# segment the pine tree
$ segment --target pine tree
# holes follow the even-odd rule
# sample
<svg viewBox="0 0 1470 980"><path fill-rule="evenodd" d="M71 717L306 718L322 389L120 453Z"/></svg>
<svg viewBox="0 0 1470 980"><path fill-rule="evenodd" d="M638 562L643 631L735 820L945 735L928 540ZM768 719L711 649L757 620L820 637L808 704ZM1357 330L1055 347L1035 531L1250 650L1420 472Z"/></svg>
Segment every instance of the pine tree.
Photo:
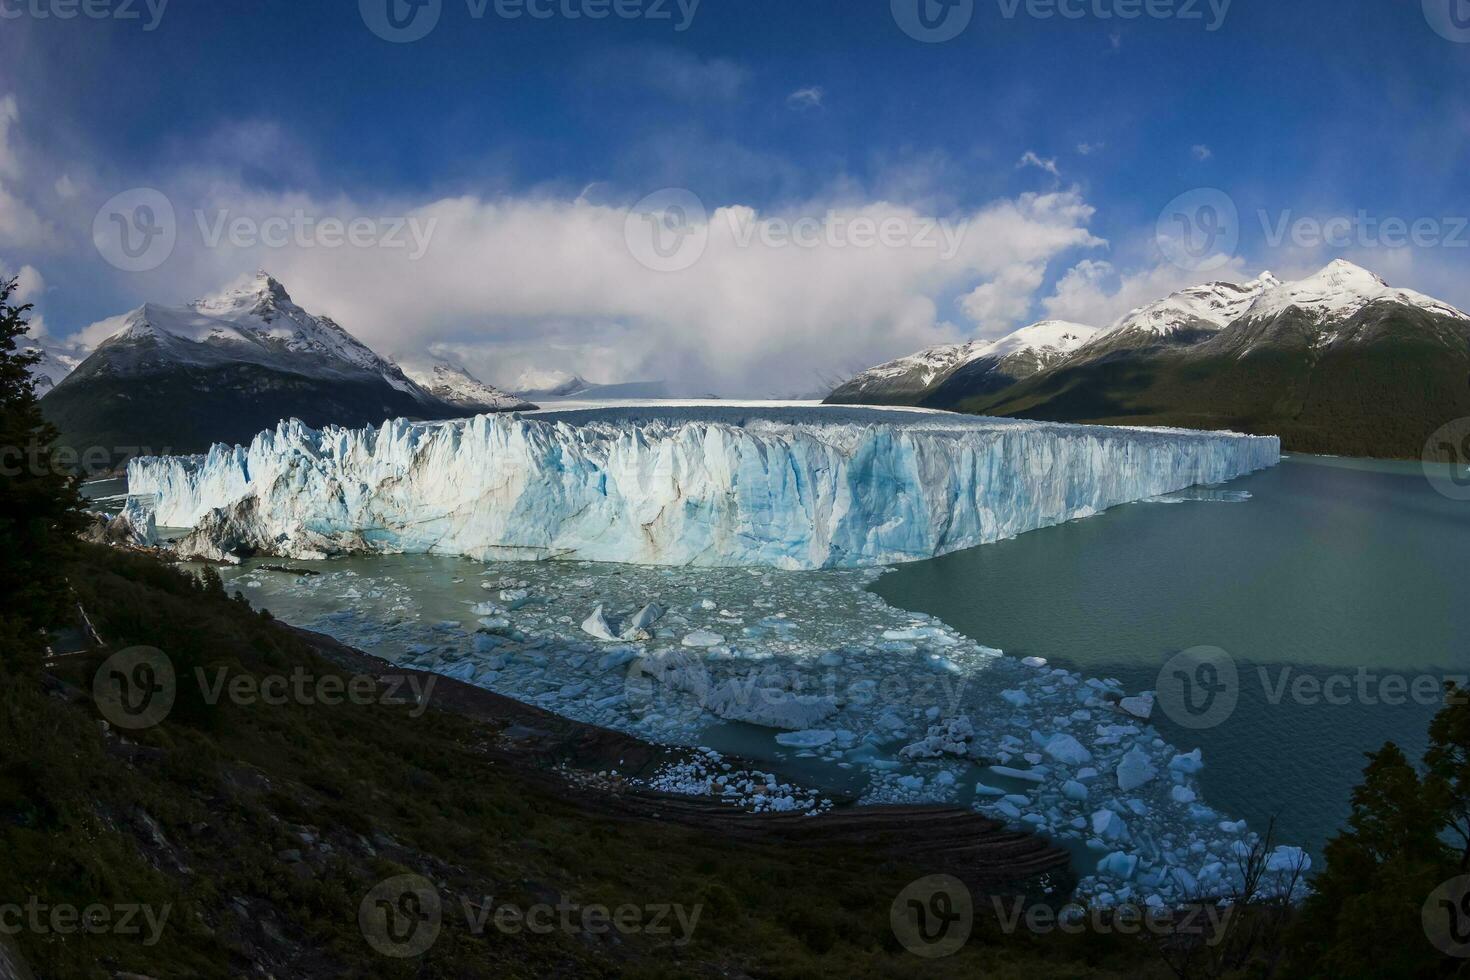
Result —
<svg viewBox="0 0 1470 980"><path fill-rule="evenodd" d="M1430 942L1421 920L1420 909L1442 883L1466 872L1470 845L1470 798L1470 700L1451 686L1445 706L1433 720L1422 772L1391 742L1369 756L1363 782L1354 792L1348 826L1325 845L1326 868L1312 882L1314 892L1305 902L1291 936L1288 976L1361 976L1366 966L1375 976L1450 976L1458 965Z"/></svg>
<svg viewBox="0 0 1470 980"><path fill-rule="evenodd" d="M15 642L4 643L4 649L39 650L41 629L62 619L71 603L64 567L84 520L77 478L59 467L51 447L58 433L42 418L29 369L39 358L39 354L21 349L19 341L27 335L29 306L10 303L17 284L14 279L0 283L0 556L0 634ZM0 663L0 670L20 665Z"/></svg>

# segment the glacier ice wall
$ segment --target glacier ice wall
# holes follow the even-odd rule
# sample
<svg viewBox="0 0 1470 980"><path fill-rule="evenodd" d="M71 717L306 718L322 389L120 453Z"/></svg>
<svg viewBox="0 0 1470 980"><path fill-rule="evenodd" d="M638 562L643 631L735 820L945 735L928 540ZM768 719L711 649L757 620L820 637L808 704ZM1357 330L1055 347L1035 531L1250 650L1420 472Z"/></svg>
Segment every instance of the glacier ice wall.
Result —
<svg viewBox="0 0 1470 980"><path fill-rule="evenodd" d="M530 416L486 416L440 423L385 422L380 428L314 430L293 419L257 436L248 448L217 446L204 456L133 459L129 467L129 493L152 501L158 525L195 529L180 545L185 553L213 555L250 552L305 558L352 552L457 554L475 558L558 558L668 565L744 565L802 569L895 563L923 559L1093 514L1117 504L1236 477L1275 464L1281 455L1278 439L1228 433L1079 426L904 411L808 407L781 409L698 408L609 409Z"/></svg>

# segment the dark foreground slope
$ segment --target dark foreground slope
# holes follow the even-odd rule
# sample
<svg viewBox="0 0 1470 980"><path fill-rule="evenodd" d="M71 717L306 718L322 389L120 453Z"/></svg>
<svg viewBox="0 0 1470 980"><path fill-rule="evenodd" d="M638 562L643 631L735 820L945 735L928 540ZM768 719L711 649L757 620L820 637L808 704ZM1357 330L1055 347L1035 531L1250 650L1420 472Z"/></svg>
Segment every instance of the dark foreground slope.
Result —
<svg viewBox="0 0 1470 980"><path fill-rule="evenodd" d="M67 573L105 649L55 656L36 677L0 687L0 898L13 903L169 907L169 918L154 945L143 935L23 930L1 941L38 976L683 976L954 976L1114 976L1153 972L1152 961L1135 939L1004 935L981 895L1068 892L1065 855L968 812L942 809L836 811L822 818L743 816L706 802L656 796L592 774L616 768L633 775L667 758L667 751L438 678L426 711L413 704L209 703L194 678L281 676L378 676L373 689L384 694L395 670L329 640L282 626L208 585L147 558L88 547ZM889 924L890 905L907 882L939 870L967 879L981 908L971 945L949 958L931 964L902 949ZM673 934L473 930L464 908L572 904L700 907L700 919L687 944ZM91 691L98 666L111 651L137 643L166 650L180 677L176 702L164 722L135 732L103 724ZM442 931L422 956L384 957L365 938L358 911L375 884L405 873L426 877L442 905Z"/></svg>

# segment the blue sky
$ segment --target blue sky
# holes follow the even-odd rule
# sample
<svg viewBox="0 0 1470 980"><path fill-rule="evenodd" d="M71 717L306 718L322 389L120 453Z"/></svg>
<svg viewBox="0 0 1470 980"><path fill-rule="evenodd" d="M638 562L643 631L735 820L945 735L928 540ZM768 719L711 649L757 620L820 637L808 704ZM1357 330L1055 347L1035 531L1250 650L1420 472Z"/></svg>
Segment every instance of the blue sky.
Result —
<svg viewBox="0 0 1470 980"><path fill-rule="evenodd" d="M265 265L307 306L330 313L383 351L409 357L433 348L506 385L525 375L576 369L609 380L659 374L727 393L794 393L822 378L927 344L1001 333L1050 314L1102 325L1137 303L1199 279L1303 274L1346 255L1393 281L1470 306L1466 144L1470 129L1470 46L1441 35L1470 20L1470 0L1387 0L1375 3L1153 0L1175 16L1123 18L1131 0L1068 0L1075 17L1040 17L1045 1L973 0L968 23L952 40L925 44L903 32L904 3L946 13L933 0L618 0L640 16L588 19L598 0L537 0L551 16L506 18L472 0L442 0L436 25L422 40L391 44L368 28L376 0L323 2L171 0L156 19L144 0L130 0L126 17L57 19L65 0L1 0L0 267L29 270L30 293L51 336L64 337L143 301L182 302ZM823 243L802 248L764 240L728 252L718 232L692 269L648 270L619 249L618 219L666 187L690 193L709 218L821 222ZM212 221L300 214L307 220L438 218L424 253L207 240ZM111 196L140 186L162 192L176 211L178 245L154 269L123 271L94 244L94 216ZM1219 189L1238 211L1238 229L1207 268L1183 268L1158 247L1158 218L1171 200L1202 188ZM832 241L831 214L945 221L975 240L944 260ZM1284 220L1353 216L1353 229L1333 245L1267 233ZM1375 221L1427 222L1419 244L1391 248L1372 233Z"/></svg>

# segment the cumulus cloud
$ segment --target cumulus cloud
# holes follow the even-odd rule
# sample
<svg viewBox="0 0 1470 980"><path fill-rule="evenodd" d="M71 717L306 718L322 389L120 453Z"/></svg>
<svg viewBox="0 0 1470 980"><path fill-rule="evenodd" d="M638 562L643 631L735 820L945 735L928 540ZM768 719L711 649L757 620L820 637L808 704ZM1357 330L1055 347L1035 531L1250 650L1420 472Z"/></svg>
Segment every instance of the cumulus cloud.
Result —
<svg viewBox="0 0 1470 980"><path fill-rule="evenodd" d="M1213 151L1209 146L1202 144L1197 144L1191 147L1191 153L1197 160L1202 162L1207 161L1213 157Z"/></svg>
<svg viewBox="0 0 1470 980"><path fill-rule="evenodd" d="M967 316L976 322L982 334L1002 334L1019 325L1030 309L1036 292L1042 285L1046 266L1039 264L1017 264L1003 270L991 281L977 287L961 299L961 306Z"/></svg>
<svg viewBox="0 0 1470 980"><path fill-rule="evenodd" d="M180 216L179 243L154 289L166 297L196 295L259 266L276 273L306 308L330 315L374 347L389 354L420 355L433 344L452 344L464 362L490 383L510 385L526 370L577 371L599 380L666 379L679 390L728 394L809 389L814 379L970 334L940 314L958 295L982 324L1000 324L1039 286L1039 270L1062 252L1103 244L1086 228L1094 210L1076 190L1008 198L962 212L938 215L887 202L810 202L795 210L762 212L737 203L681 216L704 244L696 259L671 272L648 267L631 244L646 224L632 206L548 197L444 198L420 204L380 201L374 208L345 198L317 201L305 195L273 195L210 184L197 204L174 201ZM194 211L203 211L206 225L301 212L314 219L392 216L433 230L422 258L411 260L412 248L237 245L228 239L206 248ZM108 327L98 324L86 332L93 341Z"/></svg>

